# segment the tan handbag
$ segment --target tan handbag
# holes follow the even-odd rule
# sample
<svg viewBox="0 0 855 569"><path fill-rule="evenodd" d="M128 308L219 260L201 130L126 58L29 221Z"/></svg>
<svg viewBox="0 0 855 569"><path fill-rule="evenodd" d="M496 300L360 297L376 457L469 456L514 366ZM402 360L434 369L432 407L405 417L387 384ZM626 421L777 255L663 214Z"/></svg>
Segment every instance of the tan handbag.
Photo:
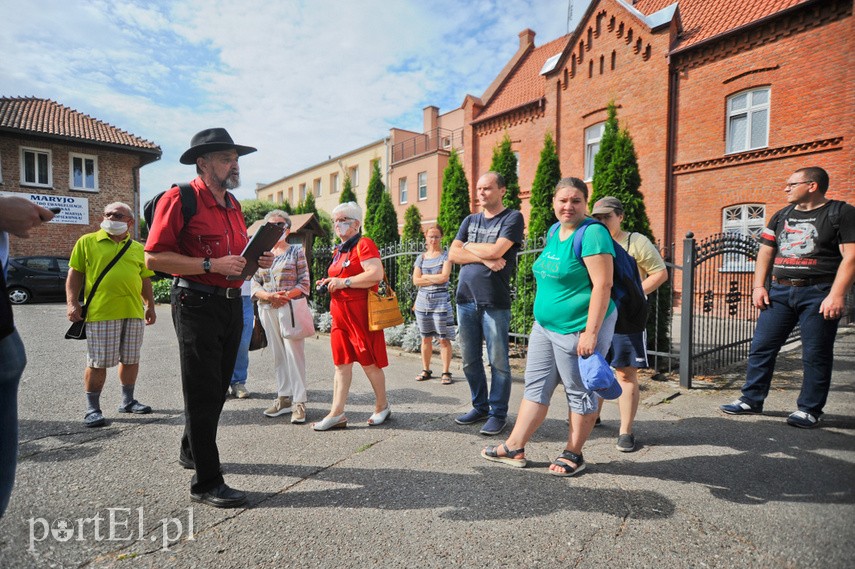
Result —
<svg viewBox="0 0 855 569"><path fill-rule="evenodd" d="M379 331L394 326L399 325L403 323L403 317L398 302L397 295L389 284L385 274L379 288L380 292L375 292L369 289L368 292L368 309L369 331Z"/></svg>

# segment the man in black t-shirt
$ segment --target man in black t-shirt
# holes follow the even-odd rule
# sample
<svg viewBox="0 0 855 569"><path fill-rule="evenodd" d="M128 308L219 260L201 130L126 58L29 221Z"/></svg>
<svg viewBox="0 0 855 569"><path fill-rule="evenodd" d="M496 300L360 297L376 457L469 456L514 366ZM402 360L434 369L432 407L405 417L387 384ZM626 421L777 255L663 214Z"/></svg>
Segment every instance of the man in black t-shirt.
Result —
<svg viewBox="0 0 855 569"><path fill-rule="evenodd" d="M839 321L845 311L845 297L855 281L855 207L840 201L827 199L825 195L829 184L828 174L820 167L801 168L791 175L785 187L789 206L775 213L760 237L761 244L756 263L752 299L754 306L761 310L750 349L746 379L740 399L719 408L727 414L760 414L769 391L777 355L795 325L800 326L803 355L803 385L797 401L798 410L789 415L786 423L801 428L812 428L818 426L830 387L833 359L833 348ZM772 283L768 291L765 286L771 270Z"/></svg>
<svg viewBox="0 0 855 569"><path fill-rule="evenodd" d="M480 432L486 435L498 435L505 428L511 387L511 380L508 350L511 300L510 280L516 268L516 254L523 240L524 222L521 213L504 207L501 199L506 191L504 178L496 172L489 172L480 177L476 186L476 198L483 211L469 216L463 221L449 251L449 260L461 266L456 295L459 339L463 358L463 369L471 390L473 409L454 420L459 424L468 425L487 420ZM483 364L482 346L485 339L492 377L489 390Z"/></svg>

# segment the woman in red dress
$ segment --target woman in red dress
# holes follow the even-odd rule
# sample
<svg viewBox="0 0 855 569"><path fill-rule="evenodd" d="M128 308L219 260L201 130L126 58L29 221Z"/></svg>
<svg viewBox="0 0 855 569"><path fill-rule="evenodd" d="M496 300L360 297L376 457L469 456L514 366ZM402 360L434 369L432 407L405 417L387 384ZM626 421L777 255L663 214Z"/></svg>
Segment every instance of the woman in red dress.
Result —
<svg viewBox="0 0 855 569"><path fill-rule="evenodd" d="M379 425L388 419L390 412L386 394L384 369L388 364L384 331L368 331L368 289L375 289L383 278L384 272L377 246L371 239L361 235L362 210L354 201L338 205L332 212L335 233L341 240L328 271L328 277L317 281L318 286L328 288L331 298L330 309L332 317L332 326L330 334L333 359L335 366L332 409L322 421L312 424L315 431L345 428L348 422L344 410L352 379L353 362L358 362L362 367L375 393L375 412L368 420L369 427Z"/></svg>

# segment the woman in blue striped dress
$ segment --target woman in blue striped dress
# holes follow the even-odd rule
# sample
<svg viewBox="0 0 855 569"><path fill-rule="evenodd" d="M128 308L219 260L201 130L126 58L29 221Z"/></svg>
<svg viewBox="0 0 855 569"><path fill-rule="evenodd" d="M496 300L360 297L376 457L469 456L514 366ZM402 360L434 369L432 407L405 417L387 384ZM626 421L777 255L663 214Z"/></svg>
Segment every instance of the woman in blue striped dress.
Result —
<svg viewBox="0 0 855 569"><path fill-rule="evenodd" d="M451 341L456 335L448 285L451 269L451 263L446 252L441 249L442 232L438 226L433 226L426 231L426 251L416 258L412 282L419 288L414 307L418 327L422 338L421 351L423 366L422 372L416 377L417 382L433 378L430 366L432 354L432 344L434 336L439 339L442 365L441 383L447 385L453 383L450 368L452 352Z"/></svg>

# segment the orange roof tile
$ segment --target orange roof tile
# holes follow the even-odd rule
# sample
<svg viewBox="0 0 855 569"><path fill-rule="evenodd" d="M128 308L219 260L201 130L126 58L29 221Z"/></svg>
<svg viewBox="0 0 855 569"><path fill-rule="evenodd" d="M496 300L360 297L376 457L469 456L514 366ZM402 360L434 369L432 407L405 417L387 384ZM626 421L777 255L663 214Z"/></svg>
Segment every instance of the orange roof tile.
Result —
<svg viewBox="0 0 855 569"><path fill-rule="evenodd" d="M681 50L724 33L738 28L797 5L810 2L813 0L741 0L737 3L731 0L663 0L635 0L634 7L645 15L650 15L677 2L679 9L683 32L673 50Z"/></svg>
<svg viewBox="0 0 855 569"><path fill-rule="evenodd" d="M31 97L0 97L0 130L15 130L49 136L115 146L123 146L160 157L162 153L159 146L120 129L51 100Z"/></svg>
<svg viewBox="0 0 855 569"><path fill-rule="evenodd" d="M570 36L568 35L556 39L532 50L520 63L492 98L487 102L484 110L475 120L479 120L500 114L525 104L539 100L545 95L545 77L539 74L547 59L562 52Z"/></svg>

